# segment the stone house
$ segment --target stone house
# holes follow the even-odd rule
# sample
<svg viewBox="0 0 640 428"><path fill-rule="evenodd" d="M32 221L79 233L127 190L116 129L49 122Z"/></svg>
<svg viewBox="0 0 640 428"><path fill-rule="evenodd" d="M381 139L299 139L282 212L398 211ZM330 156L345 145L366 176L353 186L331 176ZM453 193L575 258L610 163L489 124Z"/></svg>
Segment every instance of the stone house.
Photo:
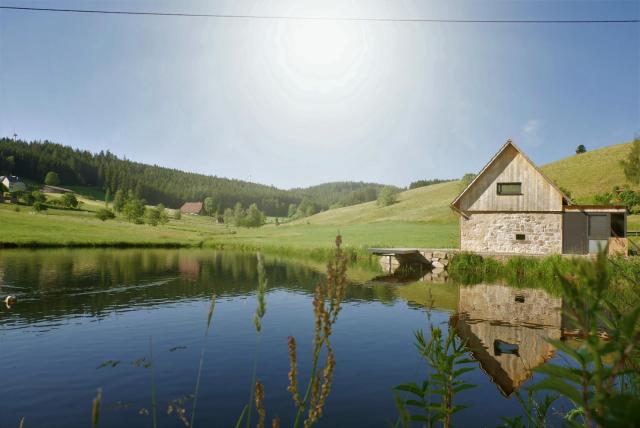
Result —
<svg viewBox="0 0 640 428"><path fill-rule="evenodd" d="M451 202L451 207L460 217L460 248L464 251L511 254L587 254L597 252L600 247L626 251L627 209L623 206L601 206L573 204L569 197L537 168L534 163L509 139L466 188Z"/></svg>
<svg viewBox="0 0 640 428"><path fill-rule="evenodd" d="M10 192L26 191L26 185L20 178L16 176L9 175L7 176L1 176L0 181L4 186Z"/></svg>

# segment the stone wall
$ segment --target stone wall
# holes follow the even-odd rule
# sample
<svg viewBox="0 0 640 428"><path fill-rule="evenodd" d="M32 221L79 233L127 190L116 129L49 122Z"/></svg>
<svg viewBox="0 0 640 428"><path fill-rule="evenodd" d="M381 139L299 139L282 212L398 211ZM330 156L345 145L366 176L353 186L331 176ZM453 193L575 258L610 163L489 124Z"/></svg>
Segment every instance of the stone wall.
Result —
<svg viewBox="0 0 640 428"><path fill-rule="evenodd" d="M460 231L461 235L461 249L465 251L499 253L538 254L562 253L562 213L474 213L467 219L461 217ZM516 240L516 234L525 234L525 240Z"/></svg>

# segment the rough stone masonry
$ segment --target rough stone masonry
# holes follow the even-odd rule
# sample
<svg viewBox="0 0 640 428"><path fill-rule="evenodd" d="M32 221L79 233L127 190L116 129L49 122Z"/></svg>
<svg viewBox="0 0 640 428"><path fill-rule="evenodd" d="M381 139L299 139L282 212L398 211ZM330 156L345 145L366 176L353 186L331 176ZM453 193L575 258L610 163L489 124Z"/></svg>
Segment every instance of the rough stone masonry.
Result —
<svg viewBox="0 0 640 428"><path fill-rule="evenodd" d="M562 252L562 213L474 213L468 219L461 217L462 250L477 252L497 252L523 254L546 254Z"/></svg>

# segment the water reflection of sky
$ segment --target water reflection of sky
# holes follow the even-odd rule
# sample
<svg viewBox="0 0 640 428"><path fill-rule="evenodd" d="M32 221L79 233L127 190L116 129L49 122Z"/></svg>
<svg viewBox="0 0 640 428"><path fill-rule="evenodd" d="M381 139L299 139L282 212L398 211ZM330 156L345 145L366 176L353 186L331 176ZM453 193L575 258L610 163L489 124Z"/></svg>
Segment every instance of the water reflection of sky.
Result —
<svg viewBox="0 0 640 428"><path fill-rule="evenodd" d="M0 393L0 426L15 426L23 415L29 426L69 427L88 423L92 399L98 387L104 388L104 426L150 424L149 417L137 413L142 408L150 408L150 370L132 365L135 360L149 357L152 341L161 426L180 426L176 417L166 415L166 403L192 393L212 289L218 298L206 351L198 415L199 423L211 426L232 426L247 401L256 342L252 318L255 310L256 264L254 255L186 250L48 250L44 251L5 251L0 254L0 292L19 295L19 305L0 311L0 363L5 384ZM510 309L492 310L497 316L487 321L480 296L494 293L490 302L508 305L525 292L525 306L548 298L537 289L532 292L486 286L490 291L452 284L415 284L403 285L350 285L346 303L334 330L333 343L337 360L334 384L320 426L381 427L396 416L392 386L422 377L426 370L413 345L413 331L426 328L426 313L421 301L430 289L440 303L431 313L432 321L445 328L451 323L459 333L485 345L484 354L476 353L479 369L465 376L479 387L459 395L460 402L473 406L457 416L457 425L498 425L502 416L514 416L521 410L515 399L510 398L485 359L495 359L491 333L506 328L502 341L519 343L521 356L505 355L497 357L519 362L515 371L502 370L517 377L518 386L529 378L528 365L536 361L536 348L525 354L525 348L545 343L531 340L530 330L539 337L547 330L533 327L535 316L518 305L510 328L503 318ZM257 372L266 389L267 416L281 416L285 427L294 409L286 389L288 369L287 336L294 335L298 341L300 373L308 373L313 325L312 288L322 275L318 271L322 264L266 258L269 287ZM456 315L459 304L467 305L464 316ZM96 368L110 359L115 366Z"/></svg>

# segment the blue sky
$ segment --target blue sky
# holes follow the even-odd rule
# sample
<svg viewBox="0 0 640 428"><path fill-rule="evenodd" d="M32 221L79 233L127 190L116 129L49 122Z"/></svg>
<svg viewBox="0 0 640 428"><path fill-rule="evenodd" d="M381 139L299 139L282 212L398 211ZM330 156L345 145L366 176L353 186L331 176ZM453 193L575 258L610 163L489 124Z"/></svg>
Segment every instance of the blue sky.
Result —
<svg viewBox="0 0 640 428"><path fill-rule="evenodd" d="M590 149L628 141L640 132L640 24L553 25L295 21L89 15L0 10L0 136L49 140L93 151L108 150L133 160L214 175L244 179L287 188L340 180L374 181L404 186L420 178L454 178L480 169L507 138L513 138L539 165L571 154L579 143ZM404 1L400 0L318 1L50 1L0 0L1 5L237 14L356 17L499 19L640 19L640 2L587 1Z"/></svg>

